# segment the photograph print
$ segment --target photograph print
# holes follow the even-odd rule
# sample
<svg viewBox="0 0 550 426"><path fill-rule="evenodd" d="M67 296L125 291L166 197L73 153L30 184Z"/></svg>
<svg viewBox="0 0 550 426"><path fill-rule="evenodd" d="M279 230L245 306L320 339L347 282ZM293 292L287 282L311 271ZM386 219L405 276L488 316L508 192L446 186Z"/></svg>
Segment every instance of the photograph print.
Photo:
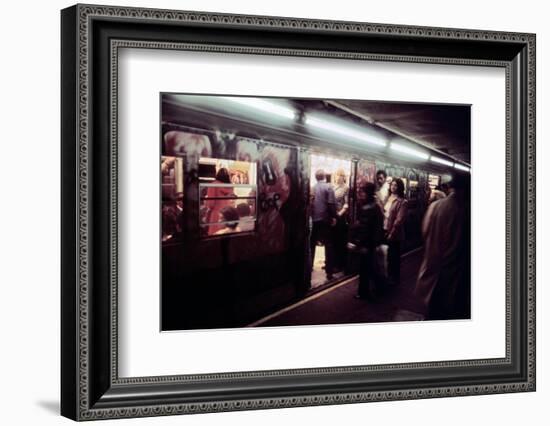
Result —
<svg viewBox="0 0 550 426"><path fill-rule="evenodd" d="M161 222L160 226L161 284L161 331L255 327L312 326L343 324L470 319L471 291L470 181L471 105L355 100L255 97L161 93L160 137Z"/></svg>

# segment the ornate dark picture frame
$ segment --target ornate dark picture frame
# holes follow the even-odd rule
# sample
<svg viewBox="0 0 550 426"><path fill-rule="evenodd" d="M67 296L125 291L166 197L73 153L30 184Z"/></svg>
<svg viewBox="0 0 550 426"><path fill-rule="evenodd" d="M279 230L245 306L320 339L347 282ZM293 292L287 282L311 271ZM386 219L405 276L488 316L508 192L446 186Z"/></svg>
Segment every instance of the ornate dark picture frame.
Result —
<svg viewBox="0 0 550 426"><path fill-rule="evenodd" d="M312 20L83 5L76 5L61 12L62 40L62 186L62 339L61 414L75 420L85 420L238 410L514 392L535 390L535 35L528 34ZM117 51L123 47L224 52L464 65L484 65L506 69L506 356L502 358L422 363L352 366L327 366L323 368L173 376L120 378L118 374L117 339L117 126Z"/></svg>

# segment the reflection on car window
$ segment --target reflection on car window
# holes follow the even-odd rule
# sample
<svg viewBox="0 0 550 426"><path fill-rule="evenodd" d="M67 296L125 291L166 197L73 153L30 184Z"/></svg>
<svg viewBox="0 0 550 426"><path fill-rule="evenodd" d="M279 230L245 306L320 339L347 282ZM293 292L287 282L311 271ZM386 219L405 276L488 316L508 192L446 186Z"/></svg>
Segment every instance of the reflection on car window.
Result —
<svg viewBox="0 0 550 426"><path fill-rule="evenodd" d="M254 231L256 222L256 200L257 196L256 175L256 163L209 158L201 158L199 162L199 189L200 193L199 214L201 233L203 237Z"/></svg>

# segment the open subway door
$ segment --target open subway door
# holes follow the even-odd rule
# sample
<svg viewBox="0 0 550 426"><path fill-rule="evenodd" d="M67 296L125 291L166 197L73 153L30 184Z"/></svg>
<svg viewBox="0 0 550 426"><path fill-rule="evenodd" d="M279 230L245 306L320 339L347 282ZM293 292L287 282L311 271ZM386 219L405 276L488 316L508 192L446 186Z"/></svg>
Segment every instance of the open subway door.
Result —
<svg viewBox="0 0 550 426"><path fill-rule="evenodd" d="M337 218L328 228L324 230L314 223L315 218L311 218L309 226L311 230L310 236L311 276L310 285L314 289L339 280L346 276L348 271L347 263L347 241L348 227L353 215L351 213L352 200L353 164L351 160L324 154L310 153L310 168L309 172L311 196L310 203L322 208L322 200L315 200L315 186L317 182L317 175L322 172L323 181L329 185L334 194L336 205ZM310 216L311 216L312 206L310 204Z"/></svg>

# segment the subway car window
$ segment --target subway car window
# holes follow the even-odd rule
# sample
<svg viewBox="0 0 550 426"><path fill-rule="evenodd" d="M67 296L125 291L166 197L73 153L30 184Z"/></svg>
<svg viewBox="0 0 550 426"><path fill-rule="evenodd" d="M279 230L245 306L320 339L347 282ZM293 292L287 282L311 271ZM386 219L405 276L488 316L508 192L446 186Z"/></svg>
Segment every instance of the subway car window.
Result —
<svg viewBox="0 0 550 426"><path fill-rule="evenodd" d="M161 156L161 176L162 220L162 243L178 240L180 237L183 229L182 225L183 213L184 183L184 179L183 158L174 156Z"/></svg>
<svg viewBox="0 0 550 426"><path fill-rule="evenodd" d="M256 164L252 162L207 158L201 158L199 162L199 192L200 196L199 211L200 234L203 238L208 237L254 231L256 226L257 212L256 202L257 194L257 181Z"/></svg>

